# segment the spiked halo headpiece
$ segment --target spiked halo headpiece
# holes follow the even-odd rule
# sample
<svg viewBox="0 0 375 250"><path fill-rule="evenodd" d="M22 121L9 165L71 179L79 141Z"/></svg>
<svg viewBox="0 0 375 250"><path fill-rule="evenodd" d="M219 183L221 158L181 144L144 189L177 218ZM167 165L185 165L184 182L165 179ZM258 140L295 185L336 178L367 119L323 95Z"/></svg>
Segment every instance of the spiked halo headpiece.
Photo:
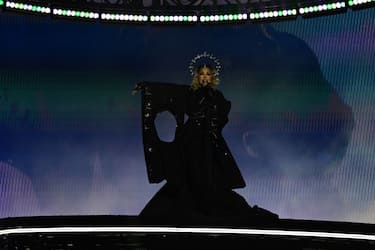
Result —
<svg viewBox="0 0 375 250"><path fill-rule="evenodd" d="M221 66L219 59L212 54L208 53L205 50L204 52L197 55L192 59L189 65L189 70L192 76L194 76L194 74L199 66L206 65L210 65L210 66L215 68L215 72L214 75L217 79L218 78L220 74Z"/></svg>

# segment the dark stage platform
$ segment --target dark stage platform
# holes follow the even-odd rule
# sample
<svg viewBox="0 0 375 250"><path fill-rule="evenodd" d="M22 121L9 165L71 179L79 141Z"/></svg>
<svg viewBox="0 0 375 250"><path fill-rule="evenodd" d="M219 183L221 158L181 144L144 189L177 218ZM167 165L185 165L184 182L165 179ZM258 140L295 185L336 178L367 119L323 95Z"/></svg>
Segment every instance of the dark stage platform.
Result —
<svg viewBox="0 0 375 250"><path fill-rule="evenodd" d="M255 221L230 225L226 223L210 224L169 224L148 224L137 216L57 216L49 217L21 217L0 219L0 249L4 250L13 249L31 250L36 249L58 249L62 250L89 249L145 249L277 249L323 250L338 249L351 249L355 250L366 249L375 249L375 225L369 224L323 221L294 220L282 219L271 221Z"/></svg>

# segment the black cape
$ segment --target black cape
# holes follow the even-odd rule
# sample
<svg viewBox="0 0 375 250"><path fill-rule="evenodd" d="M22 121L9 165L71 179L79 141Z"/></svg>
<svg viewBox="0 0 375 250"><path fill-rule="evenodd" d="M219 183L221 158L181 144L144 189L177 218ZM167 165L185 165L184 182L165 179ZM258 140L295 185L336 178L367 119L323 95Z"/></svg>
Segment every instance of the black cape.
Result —
<svg viewBox="0 0 375 250"><path fill-rule="evenodd" d="M202 122L197 126L199 122L193 121L192 116L200 111L199 109L203 106L200 102L207 94L207 89L203 88L193 91L190 86L184 85L161 83L142 83L142 113L143 143L148 176L150 183L158 183L164 180L177 185L183 181L191 166L201 167L201 171L200 175L206 175L207 181L212 178L212 173L216 174L216 180L211 180L212 185L220 185L226 188L241 188L245 187L245 183L238 168L237 164L230 151L221 133L222 129L228 120L228 114L230 110L231 102L227 101L219 90L212 89L212 99L210 104L216 107L217 111L215 115L217 126L214 136L207 125L212 118L206 117L202 118L198 117ZM168 111L175 117L176 121L175 140L172 142L165 142L160 140L157 134L155 123L155 119L158 113Z"/></svg>
<svg viewBox="0 0 375 250"><path fill-rule="evenodd" d="M145 82L138 84L142 97L142 120L143 142L148 178L151 183L159 183L165 179L166 183L148 203L139 215L143 218L152 219L158 218L163 222L168 222L168 217L172 222L181 221L187 221L191 223L210 220L215 223L219 220L235 218L239 221L243 220L244 216L269 215L266 211L257 207L251 208L243 197L236 193L232 189L245 187L245 182L221 132L227 122L231 104L220 91L209 87L203 87L193 91L190 86L167 83ZM168 110L176 120L175 139L171 142L166 142L159 139L155 125L155 119L158 113Z"/></svg>

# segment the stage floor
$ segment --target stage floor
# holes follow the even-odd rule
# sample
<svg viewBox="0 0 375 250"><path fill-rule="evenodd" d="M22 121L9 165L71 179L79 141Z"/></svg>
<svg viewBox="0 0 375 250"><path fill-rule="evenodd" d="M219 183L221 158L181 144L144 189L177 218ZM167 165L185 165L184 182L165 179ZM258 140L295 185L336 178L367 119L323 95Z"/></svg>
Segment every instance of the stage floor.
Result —
<svg viewBox="0 0 375 250"><path fill-rule="evenodd" d="M5 250L12 249L58 249L62 250L69 249L194 249L292 249L311 250L349 249L353 250L366 249L375 249L375 225L371 224L340 222L279 219L274 221L255 221L234 225L224 224L183 224L161 223L157 224L147 223L142 219L136 216L44 216L40 217L21 217L0 219L0 248Z"/></svg>

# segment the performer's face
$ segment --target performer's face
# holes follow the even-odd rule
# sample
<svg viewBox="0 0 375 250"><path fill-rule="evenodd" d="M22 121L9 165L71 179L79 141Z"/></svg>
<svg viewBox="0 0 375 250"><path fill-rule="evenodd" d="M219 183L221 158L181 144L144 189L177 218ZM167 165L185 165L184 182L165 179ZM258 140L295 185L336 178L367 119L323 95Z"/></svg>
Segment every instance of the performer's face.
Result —
<svg viewBox="0 0 375 250"><path fill-rule="evenodd" d="M212 83L213 77L213 72L208 67L204 67L200 69L198 77L199 81L199 83L201 86L205 86L210 83Z"/></svg>

